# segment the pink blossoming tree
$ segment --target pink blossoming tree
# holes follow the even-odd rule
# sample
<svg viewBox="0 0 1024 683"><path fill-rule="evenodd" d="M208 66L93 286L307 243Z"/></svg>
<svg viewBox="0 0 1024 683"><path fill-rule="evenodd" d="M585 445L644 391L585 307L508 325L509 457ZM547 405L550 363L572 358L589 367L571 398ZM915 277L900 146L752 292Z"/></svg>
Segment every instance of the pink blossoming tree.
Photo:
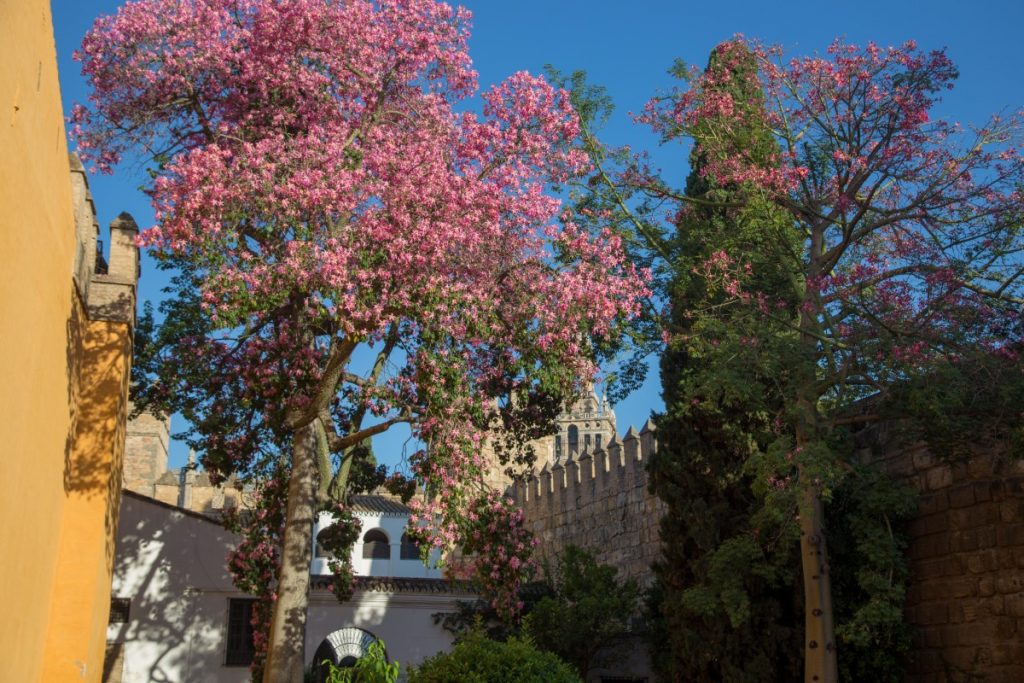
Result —
<svg viewBox="0 0 1024 683"><path fill-rule="evenodd" d="M594 373L587 346L591 335L611 335L622 317L633 314L644 287L610 232L593 239L562 217L546 186L586 172L589 161L573 147L579 126L566 94L523 72L484 93L481 115L455 109L478 87L466 47L469 13L432 0L139 0L96 22L77 56L93 89L90 106L74 109L75 137L82 153L107 171L127 153L155 163L149 188L159 223L141 237L157 258L177 268L181 334L164 353L163 395L188 407L208 469L222 476L273 467L267 461L290 449L279 573L264 681L300 681L313 517L322 498L345 489L355 446L401 422L429 447L411 458L414 472L434 496L421 517L432 525L434 542L451 547L471 535L477 524L466 511L493 508L480 500L481 442L495 420L518 425L513 433L533 434L575 382ZM520 539L485 556L506 566L492 566L485 575L500 578L529 563L515 555Z"/></svg>
<svg viewBox="0 0 1024 683"><path fill-rule="evenodd" d="M789 330L795 345L791 367L777 378L782 391L793 398L790 411L775 425L780 439L759 473L766 497L789 502L798 513L806 610L805 656L807 681L836 681L837 669L823 505L846 468L831 447L837 428L880 418L874 411L854 408L865 397L874 396L878 405L918 379L960 366L976 367L980 357L1011 360L1003 365L1020 381L1020 364L1014 362L1024 340L1024 238L1022 234L1024 163L1020 149L1021 117L995 118L980 128L968 130L932 117L931 110L958 74L944 52L922 52L911 42L895 49L834 43L826 56L783 60L780 50L740 38L716 48L718 68L689 74L690 88L653 100L640 118L669 140L684 137L697 140L701 172L709 188L728 188L731 204L718 207L738 214L753 205L772 205L802 233L803 243L777 252L799 295L796 310L760 288L750 263L720 249L692 271L723 298L717 308L702 315L759 319L764 330ZM673 221L682 224L693 207L715 206L715 191L702 198L676 194L639 164L622 176L620 185L676 205ZM753 54L762 92L747 101L727 82L747 69ZM775 141L769 145L751 145L750 131L768 129ZM765 341L754 334L739 340L754 356ZM1020 430L1019 412L1009 422Z"/></svg>

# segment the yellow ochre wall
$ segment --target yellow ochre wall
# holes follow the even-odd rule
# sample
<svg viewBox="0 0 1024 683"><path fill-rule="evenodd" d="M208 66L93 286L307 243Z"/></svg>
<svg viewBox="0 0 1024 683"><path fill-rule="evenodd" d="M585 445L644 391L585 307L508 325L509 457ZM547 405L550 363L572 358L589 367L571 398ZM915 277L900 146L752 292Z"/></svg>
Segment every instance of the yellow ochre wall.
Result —
<svg viewBox="0 0 1024 683"><path fill-rule="evenodd" d="M94 321L87 324L83 342L81 397L72 455L70 489L66 500L57 571L48 622L43 681L99 680L102 672L109 612L112 569L127 407L127 382L130 365L131 344L125 323Z"/></svg>
<svg viewBox="0 0 1024 683"><path fill-rule="evenodd" d="M137 269L133 222L111 237L111 262L118 242L121 273L94 276L96 225L83 171L69 162L58 80L51 12L48 0L0 0L0 442L5 450L0 462L0 591L5 618L0 619L0 682L97 680L101 677L124 433Z"/></svg>

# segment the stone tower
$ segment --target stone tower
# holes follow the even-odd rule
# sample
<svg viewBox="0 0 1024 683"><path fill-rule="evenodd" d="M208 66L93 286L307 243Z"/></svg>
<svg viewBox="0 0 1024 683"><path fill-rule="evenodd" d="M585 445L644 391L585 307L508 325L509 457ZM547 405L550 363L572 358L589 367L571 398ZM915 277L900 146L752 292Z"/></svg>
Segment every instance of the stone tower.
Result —
<svg viewBox="0 0 1024 683"><path fill-rule="evenodd" d="M123 488L151 497L156 497L155 488L156 481L168 470L168 453L170 429L170 417L162 419L148 413L144 413L127 422L123 483Z"/></svg>
<svg viewBox="0 0 1024 683"><path fill-rule="evenodd" d="M556 432L552 435L543 437L531 443L535 456L534 471L559 464L564 465L570 454L579 457L585 450L591 453L608 445L616 433L616 416L606 397L599 397L591 384L581 396L555 419ZM486 442L481 449L484 460L490 463L485 472L484 483L491 489L505 492L514 482L506 475L491 444Z"/></svg>
<svg viewBox="0 0 1024 683"><path fill-rule="evenodd" d="M592 453L596 450L605 448L616 433L616 416L606 397L597 395L591 384L587 391L564 412L556 418L556 433L539 441L537 445L538 466L549 465L564 465L570 455L577 457L585 451Z"/></svg>

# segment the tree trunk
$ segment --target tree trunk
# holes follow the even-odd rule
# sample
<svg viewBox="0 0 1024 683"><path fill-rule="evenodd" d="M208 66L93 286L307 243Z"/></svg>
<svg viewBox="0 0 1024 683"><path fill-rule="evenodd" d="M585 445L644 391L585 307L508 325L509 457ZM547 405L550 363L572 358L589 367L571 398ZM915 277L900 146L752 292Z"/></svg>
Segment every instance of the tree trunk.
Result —
<svg viewBox="0 0 1024 683"><path fill-rule="evenodd" d="M837 683L838 675L831 590L831 575L827 554L823 507L818 482L809 480L812 476L800 465L798 472L800 490L800 542L805 600L805 683ZM824 234L827 223L817 223L811 229L807 285L800 310L801 345L806 363L797 396L798 410L795 445L800 449L816 446L819 436L817 373L821 356L818 349L821 328L813 312L820 309L816 283L825 268L821 263L826 244Z"/></svg>
<svg viewBox="0 0 1024 683"><path fill-rule="evenodd" d="M269 636L268 654L263 676L263 683L302 683L304 674L304 646L309 586L309 575L312 552L312 534L315 510L316 490L316 454L317 444L315 422L295 430L293 437L292 466L288 490L286 516L282 548L281 569L277 590L277 596Z"/></svg>
<svg viewBox="0 0 1024 683"><path fill-rule="evenodd" d="M828 562L823 520L823 504L814 486L809 482L801 481L802 488L800 517L802 568L805 597L805 683L835 683L838 679L831 590L830 569Z"/></svg>

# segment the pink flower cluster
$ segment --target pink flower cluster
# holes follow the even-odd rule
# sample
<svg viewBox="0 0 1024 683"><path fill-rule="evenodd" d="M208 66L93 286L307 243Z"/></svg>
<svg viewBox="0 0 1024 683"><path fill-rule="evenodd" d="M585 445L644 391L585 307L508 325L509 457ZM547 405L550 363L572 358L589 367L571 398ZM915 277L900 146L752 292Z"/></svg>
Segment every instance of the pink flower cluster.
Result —
<svg viewBox="0 0 1024 683"><path fill-rule="evenodd" d="M532 555L537 541L526 526L524 514L513 501L494 491L488 491L456 504L460 510L454 511L452 502L446 499L427 504L419 503L420 511L409 524L419 535L434 546L454 549L451 544L461 540L461 552L466 561L456 565L450 573L473 581L502 617L511 621L517 619L523 605L519 598L519 588L534 576L538 566ZM452 528L442 531L428 522L434 516L449 520Z"/></svg>
<svg viewBox="0 0 1024 683"><path fill-rule="evenodd" d="M588 162L578 148L579 123L566 93L523 71L488 91L480 115L457 110L455 104L476 93L476 79L467 50L469 13L432 0L135 0L95 24L77 55L92 90L91 105L73 110L74 137L82 154L107 170L124 154L146 154L155 178L149 189L159 222L139 240L157 256L193 272L201 298L204 334L176 345L179 361L208 378L200 403L214 426L231 411L231 431L206 434L208 461L221 473L253 471L258 453L280 447L295 414L330 415L343 435L367 415L378 421L407 421L429 447L413 463L420 478L451 501L466 500L483 468L479 446L495 415L495 401L535 389L560 366L559 391L594 373L587 348L592 334L611 335L646 293L645 274L637 272L610 231L593 237L561 219L561 203L550 194L550 186L587 171ZM239 569L254 588L267 584L274 558L253 546L237 556ZM372 354L387 348L380 372L365 371L351 360L359 345ZM451 506L436 524L446 535L469 532ZM177 390L194 392L193 376L183 375ZM254 575L252 557L264 558Z"/></svg>

